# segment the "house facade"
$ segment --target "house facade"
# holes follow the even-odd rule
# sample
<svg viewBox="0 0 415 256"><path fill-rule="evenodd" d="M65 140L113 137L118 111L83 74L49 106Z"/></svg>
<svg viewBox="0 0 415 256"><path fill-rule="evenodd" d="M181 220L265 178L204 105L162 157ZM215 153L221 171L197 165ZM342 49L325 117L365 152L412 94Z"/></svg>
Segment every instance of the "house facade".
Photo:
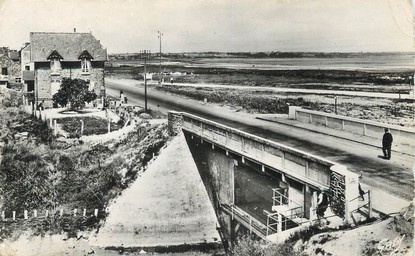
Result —
<svg viewBox="0 0 415 256"><path fill-rule="evenodd" d="M95 37L90 33L58 33L32 32L30 35L30 43L25 46L21 51L22 59L22 77L28 91L33 88L36 103L44 102L44 107L52 107L52 97L60 88L63 78L81 79L86 81L89 86L89 90L94 91L98 96L97 100L105 95L104 66L107 59L107 51Z"/></svg>
<svg viewBox="0 0 415 256"><path fill-rule="evenodd" d="M6 87L13 84L19 84L21 81L21 74L19 53L16 51L12 51L7 48L7 47L1 47L0 50L0 87Z"/></svg>

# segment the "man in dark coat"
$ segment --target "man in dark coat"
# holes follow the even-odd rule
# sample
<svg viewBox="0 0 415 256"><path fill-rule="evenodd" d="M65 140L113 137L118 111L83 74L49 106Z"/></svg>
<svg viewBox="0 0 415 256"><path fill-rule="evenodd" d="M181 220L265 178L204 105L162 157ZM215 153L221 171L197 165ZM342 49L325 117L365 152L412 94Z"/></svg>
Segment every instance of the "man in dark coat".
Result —
<svg viewBox="0 0 415 256"><path fill-rule="evenodd" d="M388 128L385 128L385 132L383 136L382 144L382 148L384 156L384 158L389 160L391 157L391 148L393 140L393 138Z"/></svg>

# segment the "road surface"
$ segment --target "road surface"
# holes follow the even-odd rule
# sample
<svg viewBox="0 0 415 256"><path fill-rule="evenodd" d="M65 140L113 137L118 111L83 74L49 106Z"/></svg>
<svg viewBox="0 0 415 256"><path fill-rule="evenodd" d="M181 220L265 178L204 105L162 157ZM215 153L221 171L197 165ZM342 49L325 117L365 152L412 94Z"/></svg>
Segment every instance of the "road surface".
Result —
<svg viewBox="0 0 415 256"><path fill-rule="evenodd" d="M293 147L347 166L349 170L363 175L362 182L372 187L384 190L408 201L413 199L413 168L414 160L413 156L396 153L389 162L378 157L383 154L378 148L343 139L325 135L289 126L256 119L255 115L233 111L228 108L211 104L207 104L158 91L152 85L148 90L148 105L150 109L166 113L170 110L182 111L197 115L283 144ZM144 87L130 80L120 80L106 79L107 93L112 96L119 97L119 91L123 90L128 99L129 103L144 105Z"/></svg>

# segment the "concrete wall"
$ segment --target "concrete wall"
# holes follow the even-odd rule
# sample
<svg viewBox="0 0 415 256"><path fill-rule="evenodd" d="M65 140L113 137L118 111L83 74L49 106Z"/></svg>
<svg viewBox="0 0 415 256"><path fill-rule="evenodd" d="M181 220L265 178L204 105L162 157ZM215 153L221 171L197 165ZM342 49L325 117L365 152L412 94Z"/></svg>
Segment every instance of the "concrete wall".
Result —
<svg viewBox="0 0 415 256"><path fill-rule="evenodd" d="M358 196L358 175L354 173L349 172L346 167L319 157L311 155L305 152L271 141L205 119L186 113L181 113L183 120L182 130L195 134L204 140L219 146L234 153L242 156L265 167L281 174L284 178L287 177L304 185L306 189L302 192L312 189L324 188L329 189L332 184L331 179L334 173L344 177L343 193L347 196L342 203L344 209L353 209L358 207L354 205L346 205L350 199ZM177 111L176 114L181 114Z"/></svg>
<svg viewBox="0 0 415 256"><path fill-rule="evenodd" d="M291 119L295 119L304 122L319 125L323 125L327 127L374 138L381 140L384 133L384 128L389 128L394 137L394 144L410 145L415 139L415 130L410 128L403 127L365 120L327 113L309 110L300 108L301 107L290 106L289 114Z"/></svg>

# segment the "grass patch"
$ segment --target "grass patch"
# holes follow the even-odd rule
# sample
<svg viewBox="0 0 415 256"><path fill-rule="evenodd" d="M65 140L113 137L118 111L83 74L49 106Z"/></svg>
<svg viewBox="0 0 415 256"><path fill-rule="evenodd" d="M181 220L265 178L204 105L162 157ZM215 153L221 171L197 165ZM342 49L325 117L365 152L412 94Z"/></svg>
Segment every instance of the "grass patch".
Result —
<svg viewBox="0 0 415 256"><path fill-rule="evenodd" d="M61 124L63 130L69 133L69 138L80 137L81 135L81 120L83 121L84 125L83 135L89 136L90 135L95 135L106 134L108 131L108 121L104 119L96 117L86 116L88 117L69 117L57 119L58 124ZM111 122L110 127L111 131L115 131L120 129L123 127L121 123L115 123Z"/></svg>

